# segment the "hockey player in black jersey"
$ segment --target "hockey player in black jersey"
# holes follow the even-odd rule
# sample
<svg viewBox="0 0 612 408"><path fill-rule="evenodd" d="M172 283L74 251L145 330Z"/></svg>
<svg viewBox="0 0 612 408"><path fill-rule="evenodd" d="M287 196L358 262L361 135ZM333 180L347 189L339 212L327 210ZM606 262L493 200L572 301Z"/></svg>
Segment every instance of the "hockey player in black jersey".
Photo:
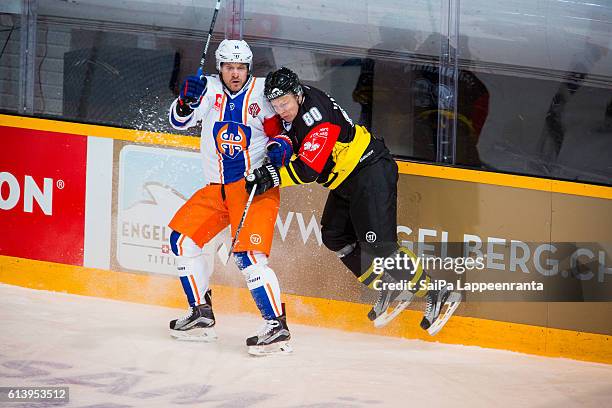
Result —
<svg viewBox="0 0 612 408"><path fill-rule="evenodd" d="M373 264L375 258L388 258L407 257L412 260L416 258L413 252L397 244L397 193L398 167L383 141L375 138L364 127L356 125L334 99L319 89L301 84L296 74L284 67L267 75L264 93L283 120L284 129L290 143L274 146L268 154L272 157L293 152L294 156L287 166L277 167L273 161L255 170L247 180L247 192L256 185L256 195L278 185L285 186L317 182L331 190L321 219L323 244L332 250L363 284L380 289L379 296L368 315L377 327L384 326L406 308L414 296L426 298L426 310L420 326L433 335L440 330L461 301L461 295L444 287L437 290L428 290L430 278L422 268L391 267L378 272ZM389 284L406 283L407 290L388 290ZM388 309L391 302L399 302L391 313ZM445 313L441 316L443 305L447 306Z"/></svg>

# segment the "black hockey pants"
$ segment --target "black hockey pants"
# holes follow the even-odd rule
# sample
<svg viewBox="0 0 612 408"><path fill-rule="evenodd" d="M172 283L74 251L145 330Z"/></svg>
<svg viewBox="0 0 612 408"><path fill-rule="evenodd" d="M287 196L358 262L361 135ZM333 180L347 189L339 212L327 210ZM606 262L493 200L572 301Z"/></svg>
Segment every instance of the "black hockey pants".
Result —
<svg viewBox="0 0 612 408"><path fill-rule="evenodd" d="M358 278L370 267L374 257L387 257L398 249L397 238L397 193L398 167L391 155L387 153L374 162L358 169L337 188L329 193L321 221L323 242L326 247L334 252L343 251L347 254L340 259ZM352 244L355 248L350 252Z"/></svg>

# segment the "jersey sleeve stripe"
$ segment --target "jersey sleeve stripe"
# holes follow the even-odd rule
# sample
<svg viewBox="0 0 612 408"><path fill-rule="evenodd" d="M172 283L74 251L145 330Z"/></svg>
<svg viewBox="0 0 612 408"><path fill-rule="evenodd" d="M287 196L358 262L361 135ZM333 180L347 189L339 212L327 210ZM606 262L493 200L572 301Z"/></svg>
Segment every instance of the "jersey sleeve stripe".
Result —
<svg viewBox="0 0 612 408"><path fill-rule="evenodd" d="M244 154L246 161L246 167L245 172L247 172L249 171L251 167L251 163L249 149L247 148L244 153L246 154Z"/></svg>
<svg viewBox="0 0 612 408"><path fill-rule="evenodd" d="M254 76L248 92L246 95L243 106L243 124L247 125L247 116L248 112L249 100L251 94L255 87L256 79Z"/></svg>
<svg viewBox="0 0 612 408"><path fill-rule="evenodd" d="M225 93L223 93L222 99L219 116L219 121L222 121L223 119L223 115L225 111L226 97Z"/></svg>
<svg viewBox="0 0 612 408"><path fill-rule="evenodd" d="M221 184L225 183L224 182L223 160L222 157L216 147L215 146L215 151L217 155L218 159L218 165L220 180Z"/></svg>
<svg viewBox="0 0 612 408"><path fill-rule="evenodd" d="M188 116L184 117L177 115L176 110L177 103L178 99L173 102L170 108L169 114L169 118L171 125L175 128L179 129L183 129L187 128L194 117L195 111Z"/></svg>
<svg viewBox="0 0 612 408"><path fill-rule="evenodd" d="M171 112L170 118L171 120L171 122L175 127L182 128L186 127L191 120L193 116L193 114L187 118L187 120L183 122L178 119L174 112Z"/></svg>
<svg viewBox="0 0 612 408"><path fill-rule="evenodd" d="M249 90L245 97L244 102L242 107L243 111L243 124L247 125L248 104L250 96L255 87L256 78L254 76L249 89ZM247 172L251 169L251 164L250 155L248 147L247 148L244 155L245 155L246 161L246 170Z"/></svg>
<svg viewBox="0 0 612 408"><path fill-rule="evenodd" d="M289 163L289 164L287 167L286 165L287 173L291 179L295 184L304 184L299 178L295 172L295 170L293 167L293 163Z"/></svg>

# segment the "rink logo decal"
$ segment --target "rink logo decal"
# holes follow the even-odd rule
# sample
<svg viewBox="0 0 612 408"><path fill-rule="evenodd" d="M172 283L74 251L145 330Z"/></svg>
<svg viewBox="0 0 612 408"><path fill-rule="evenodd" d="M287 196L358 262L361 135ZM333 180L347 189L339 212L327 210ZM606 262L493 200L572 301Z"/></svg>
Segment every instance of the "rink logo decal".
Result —
<svg viewBox="0 0 612 408"><path fill-rule="evenodd" d="M88 367L82 367L54 361L42 360L10 359L0 356L0 378L9 383L19 382L20 386L69 386L71 395L87 397L79 404L76 396L69 406L84 407L119 407L124 408L148 406L200 406L214 402L219 406L254 406L275 396L251 391L230 392L227 388L216 385L211 385L201 382L177 382L172 373L159 370L146 370L140 367L120 367L104 371L93 371ZM53 403L47 404L43 402L27 406L57 406ZM169 384L162 386L155 386L159 384ZM24 405L16 403L15 407Z"/></svg>
<svg viewBox="0 0 612 408"><path fill-rule="evenodd" d="M117 261L121 268L176 276L175 258L170 249L169 240L172 230L167 226L172 217L185 200L204 184L200 155L198 153L142 146L127 145L122 148L119 161L119 177L116 234L116 251Z"/></svg>
<svg viewBox="0 0 612 408"><path fill-rule="evenodd" d="M4 242L0 248L0 254L25 258L76 265L82 265L84 248L86 172L87 152L87 137L64 133L0 126L2 137L2 148L0 154L0 230L11 239ZM36 236L36 245L22 245L27 241Z"/></svg>
<svg viewBox="0 0 612 408"><path fill-rule="evenodd" d="M253 102L255 103L251 103L248 108L248 113L254 118L258 115L261 110L261 109L258 104L259 103Z"/></svg>

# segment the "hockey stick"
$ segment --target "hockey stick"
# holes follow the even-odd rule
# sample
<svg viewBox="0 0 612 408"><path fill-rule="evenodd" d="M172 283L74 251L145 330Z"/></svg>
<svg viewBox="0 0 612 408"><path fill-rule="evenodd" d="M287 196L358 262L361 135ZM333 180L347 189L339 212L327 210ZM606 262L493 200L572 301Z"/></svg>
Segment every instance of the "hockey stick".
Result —
<svg viewBox="0 0 612 408"><path fill-rule="evenodd" d="M254 184L243 212L242 217L238 225L229 250L228 257L226 263L228 262L232 254L234 248L237 241L238 236L242 228L249 209L253 200L257 186L257 184ZM247 179L252 176L251 180L255 178L254 174L250 174Z"/></svg>
<svg viewBox="0 0 612 408"><path fill-rule="evenodd" d="M204 68L207 54L212 35L221 3L221 0L217 0L216 3L215 8L212 19L205 46L202 53L200 62L200 66L202 74L201 75L201 80L204 76Z"/></svg>

